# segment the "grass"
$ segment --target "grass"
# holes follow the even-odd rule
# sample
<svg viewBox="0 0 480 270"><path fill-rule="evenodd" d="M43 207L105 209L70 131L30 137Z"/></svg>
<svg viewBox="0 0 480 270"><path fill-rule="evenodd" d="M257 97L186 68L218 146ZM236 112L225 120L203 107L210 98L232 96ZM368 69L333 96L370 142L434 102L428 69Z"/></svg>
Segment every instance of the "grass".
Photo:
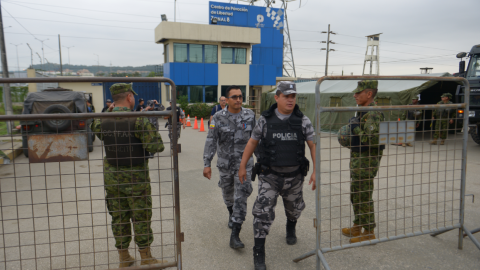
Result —
<svg viewBox="0 0 480 270"><path fill-rule="evenodd" d="M6 122L0 122L0 136L2 135L6 135L7 133L7 126ZM16 114L21 114L23 109L23 106L14 105L13 108L13 112L16 116ZM1 104L0 107L0 115L5 115L5 111L4 104ZM14 124L15 126L19 125L19 121L14 121Z"/></svg>

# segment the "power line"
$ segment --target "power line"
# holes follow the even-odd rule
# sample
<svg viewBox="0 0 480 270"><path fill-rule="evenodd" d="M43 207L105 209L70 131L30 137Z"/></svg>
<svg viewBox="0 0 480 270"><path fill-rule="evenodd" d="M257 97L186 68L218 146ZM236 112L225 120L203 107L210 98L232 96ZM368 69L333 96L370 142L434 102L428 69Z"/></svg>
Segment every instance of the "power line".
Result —
<svg viewBox="0 0 480 270"><path fill-rule="evenodd" d="M71 38L90 39L102 40L117 41L124 41L135 42L139 42L152 43L152 41L134 40L121 39L105 38L86 37L72 36L66 36L62 35L62 38ZM10 34L27 35L29 34L21 33L7 32L5 33ZM34 35L41 36L58 36L56 35L40 34L36 34Z"/></svg>

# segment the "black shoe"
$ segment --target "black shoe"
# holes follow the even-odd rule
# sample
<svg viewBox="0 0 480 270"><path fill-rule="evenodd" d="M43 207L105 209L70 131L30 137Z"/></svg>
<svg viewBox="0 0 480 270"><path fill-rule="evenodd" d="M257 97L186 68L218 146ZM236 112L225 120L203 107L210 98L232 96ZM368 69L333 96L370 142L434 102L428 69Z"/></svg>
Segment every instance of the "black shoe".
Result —
<svg viewBox="0 0 480 270"><path fill-rule="evenodd" d="M232 229L233 223L232 218L233 210L233 206L229 207L227 207L227 208L229 212L229 217L228 226L231 230Z"/></svg>
<svg viewBox="0 0 480 270"><path fill-rule="evenodd" d="M291 221L288 219L287 218L286 231L286 241L288 245L294 245L297 243L296 230L295 228L296 226L297 221Z"/></svg>
<svg viewBox="0 0 480 270"><path fill-rule="evenodd" d="M265 257L265 238L255 238L255 247L254 245L253 250L254 264L255 270L266 270Z"/></svg>
<svg viewBox="0 0 480 270"><path fill-rule="evenodd" d="M244 248L244 244L242 242L239 237L239 232L240 234L242 224L233 222L233 225L230 240L230 247L234 249Z"/></svg>

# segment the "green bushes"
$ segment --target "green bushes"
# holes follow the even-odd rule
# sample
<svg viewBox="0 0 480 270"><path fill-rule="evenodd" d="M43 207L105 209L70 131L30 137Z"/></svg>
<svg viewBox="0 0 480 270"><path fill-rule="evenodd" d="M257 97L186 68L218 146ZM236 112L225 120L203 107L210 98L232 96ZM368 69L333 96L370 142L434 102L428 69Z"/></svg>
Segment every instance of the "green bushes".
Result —
<svg viewBox="0 0 480 270"><path fill-rule="evenodd" d="M185 113L186 115L190 115L192 117L202 118L206 119L210 117L213 106L214 105L208 105L204 103L194 103L192 104L191 104L185 109Z"/></svg>

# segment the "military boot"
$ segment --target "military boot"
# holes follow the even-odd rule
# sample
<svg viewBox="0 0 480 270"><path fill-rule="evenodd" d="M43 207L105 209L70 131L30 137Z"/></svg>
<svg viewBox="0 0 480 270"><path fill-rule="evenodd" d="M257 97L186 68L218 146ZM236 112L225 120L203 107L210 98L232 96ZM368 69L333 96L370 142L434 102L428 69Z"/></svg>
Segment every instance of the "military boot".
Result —
<svg viewBox="0 0 480 270"><path fill-rule="evenodd" d="M374 231L374 229L367 231L366 229L357 237L355 237L350 239L350 243L354 243L366 241L372 240L376 239Z"/></svg>
<svg viewBox="0 0 480 270"><path fill-rule="evenodd" d="M227 207L227 208L229 212L229 217L228 226L231 230L232 229L233 223L232 219L233 211L233 206L229 206L231 207Z"/></svg>
<svg viewBox="0 0 480 270"><path fill-rule="evenodd" d="M120 265L119 263L119 268L128 267L134 264L135 260L129 253L128 249L118 249L119 257Z"/></svg>
<svg viewBox="0 0 480 270"><path fill-rule="evenodd" d="M360 235L362 230L362 227L360 225L354 224L353 225L351 228L343 228L342 230L342 234L348 237L356 237Z"/></svg>
<svg viewBox="0 0 480 270"><path fill-rule="evenodd" d="M293 245L297 243L296 230L295 228L296 226L297 221L291 221L288 219L287 218L286 231L286 241L288 245Z"/></svg>
<svg viewBox="0 0 480 270"><path fill-rule="evenodd" d="M444 145L445 144L445 140L441 140L440 145Z"/></svg>
<svg viewBox="0 0 480 270"><path fill-rule="evenodd" d="M432 139L434 140L429 143L432 145L436 145L437 143L437 139Z"/></svg>
<svg viewBox="0 0 480 270"><path fill-rule="evenodd" d="M150 247L145 247L147 248L140 248L139 250L141 257L141 265L145 265L156 264L165 263L168 261L164 260L157 260L156 258L152 257Z"/></svg>
<svg viewBox="0 0 480 270"><path fill-rule="evenodd" d="M265 257L265 238L255 238L255 247L254 245L253 250L254 264L255 270L266 270Z"/></svg>
<svg viewBox="0 0 480 270"><path fill-rule="evenodd" d="M239 236L241 229L242 224L234 222L233 225L230 240L230 246L233 250L234 249L244 248L244 245L240 239Z"/></svg>

